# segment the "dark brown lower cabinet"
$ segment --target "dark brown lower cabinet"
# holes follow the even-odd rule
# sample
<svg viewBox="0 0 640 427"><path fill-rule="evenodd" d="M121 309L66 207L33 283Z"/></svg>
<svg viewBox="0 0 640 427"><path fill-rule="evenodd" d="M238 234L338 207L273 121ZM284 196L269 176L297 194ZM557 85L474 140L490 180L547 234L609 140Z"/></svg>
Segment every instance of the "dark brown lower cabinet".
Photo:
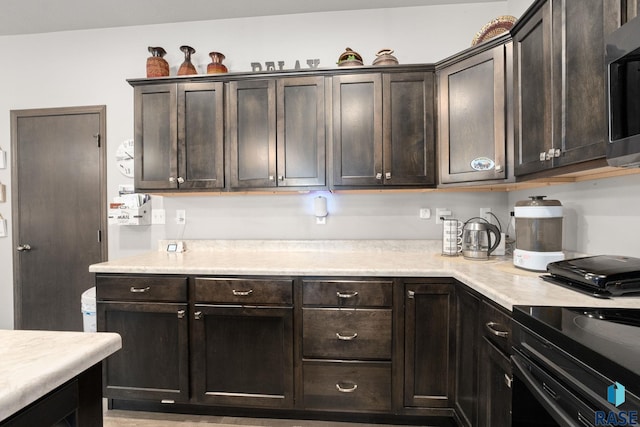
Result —
<svg viewBox="0 0 640 427"><path fill-rule="evenodd" d="M103 302L98 305L98 323L100 331L116 332L122 336L122 349L105 360L104 397L115 399L135 399L160 401L164 403L185 402L189 400L188 329L187 315L188 305L183 303L114 302Z"/></svg>
<svg viewBox="0 0 640 427"><path fill-rule="evenodd" d="M195 400L200 403L228 406L243 406L261 408L292 408L294 403L293 354L293 309L289 307L247 307L195 304L194 309L191 343L193 375L192 379Z"/></svg>
<svg viewBox="0 0 640 427"><path fill-rule="evenodd" d="M439 408L453 408L455 383L455 371L456 321L454 284L442 283L417 282L405 282L405 299L404 390L404 405L408 407Z"/></svg>
<svg viewBox="0 0 640 427"><path fill-rule="evenodd" d="M469 427L475 426L477 418L479 341L480 334L478 318L479 320L480 300L474 295L460 288L457 293L457 347L456 370L456 393L455 405L459 420L462 426Z"/></svg>
<svg viewBox="0 0 640 427"><path fill-rule="evenodd" d="M481 342L480 359L482 361L479 373L478 402L478 427L507 427L511 426L511 390L512 374L510 360L495 346L486 338L483 337Z"/></svg>

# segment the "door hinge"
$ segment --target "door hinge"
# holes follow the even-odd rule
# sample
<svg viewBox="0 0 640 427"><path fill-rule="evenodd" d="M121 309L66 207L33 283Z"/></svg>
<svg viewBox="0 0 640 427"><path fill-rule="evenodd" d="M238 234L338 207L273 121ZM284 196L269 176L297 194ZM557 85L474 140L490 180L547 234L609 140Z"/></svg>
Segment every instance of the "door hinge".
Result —
<svg viewBox="0 0 640 427"><path fill-rule="evenodd" d="M100 135L101 134L97 133L92 136L95 138L98 149L100 146Z"/></svg>

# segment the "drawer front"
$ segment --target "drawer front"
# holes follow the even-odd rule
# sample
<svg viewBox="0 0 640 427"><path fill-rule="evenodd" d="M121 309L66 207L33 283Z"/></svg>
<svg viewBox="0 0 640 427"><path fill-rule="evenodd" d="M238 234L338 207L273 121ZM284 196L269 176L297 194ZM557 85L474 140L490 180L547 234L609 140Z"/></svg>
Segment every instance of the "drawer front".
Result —
<svg viewBox="0 0 640 427"><path fill-rule="evenodd" d="M305 280L303 283L303 305L314 305L344 307L391 307L392 303L392 280L369 281L329 280L325 281L319 280Z"/></svg>
<svg viewBox="0 0 640 427"><path fill-rule="evenodd" d="M362 411L373 412L389 412L391 408L391 362L364 363L360 362L308 362L304 364L303 371L304 380L303 384L304 402L305 409L317 409L356 412Z"/></svg>
<svg viewBox="0 0 640 427"><path fill-rule="evenodd" d="M511 350L512 336L511 317L507 314L494 307L485 301L484 300L481 309L481 322L482 334L501 350L506 354L510 354Z"/></svg>
<svg viewBox="0 0 640 427"><path fill-rule="evenodd" d="M303 308L303 357L349 359L390 359L392 343L392 309L342 309L330 308L326 309L314 308Z"/></svg>
<svg viewBox="0 0 640 427"><path fill-rule="evenodd" d="M293 280L247 279L219 278L196 278L194 294L195 302L200 303L221 303L244 304L283 304L290 305L293 301Z"/></svg>
<svg viewBox="0 0 640 427"><path fill-rule="evenodd" d="M143 301L166 302L187 302L187 277L138 276L99 276L96 277L96 298L100 301L112 300L125 301Z"/></svg>

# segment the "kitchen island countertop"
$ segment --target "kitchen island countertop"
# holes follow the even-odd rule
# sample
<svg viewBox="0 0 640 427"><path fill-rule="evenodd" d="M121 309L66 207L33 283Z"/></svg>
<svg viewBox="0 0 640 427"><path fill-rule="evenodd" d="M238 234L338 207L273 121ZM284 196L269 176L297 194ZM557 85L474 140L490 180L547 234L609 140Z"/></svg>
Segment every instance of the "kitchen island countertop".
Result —
<svg viewBox="0 0 640 427"><path fill-rule="evenodd" d="M340 241L304 240L254 240L220 241L193 240L184 242L186 251L182 253L168 253L165 249L170 241L160 241L158 250L89 266L91 271L97 273L218 275L261 275L367 277L453 277L509 310L515 305L542 305L600 307L625 307L640 308L640 297L619 297L607 299L596 298L546 282L539 278L542 273L529 271L514 267L511 257L490 257L488 261L468 260L460 257L448 257L440 254L440 241L430 240L344 240Z"/></svg>
<svg viewBox="0 0 640 427"><path fill-rule="evenodd" d="M4 420L36 400L90 368L121 348L121 337L114 333L92 333L24 330L0 330L0 421Z"/></svg>

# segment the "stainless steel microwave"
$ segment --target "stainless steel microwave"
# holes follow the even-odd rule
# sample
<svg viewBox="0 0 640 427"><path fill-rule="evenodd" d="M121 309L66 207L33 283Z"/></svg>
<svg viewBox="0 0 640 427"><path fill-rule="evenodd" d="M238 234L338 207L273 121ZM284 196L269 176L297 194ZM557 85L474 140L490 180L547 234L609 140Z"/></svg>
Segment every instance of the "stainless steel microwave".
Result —
<svg viewBox="0 0 640 427"><path fill-rule="evenodd" d="M625 24L605 38L605 51L608 131L607 158L608 164L612 166L640 167L640 17L636 17Z"/></svg>

